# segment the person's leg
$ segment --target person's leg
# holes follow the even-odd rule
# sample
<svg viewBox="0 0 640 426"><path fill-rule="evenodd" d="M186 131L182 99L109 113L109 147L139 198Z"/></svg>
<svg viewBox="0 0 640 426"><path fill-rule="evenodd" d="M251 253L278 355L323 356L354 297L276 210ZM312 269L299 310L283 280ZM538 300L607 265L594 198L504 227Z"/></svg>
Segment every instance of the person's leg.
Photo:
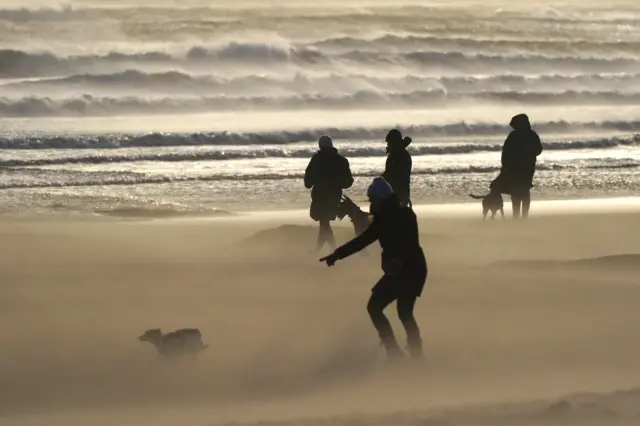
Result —
<svg viewBox="0 0 640 426"><path fill-rule="evenodd" d="M335 243L335 239L330 225L330 221L326 220L319 220L319 230L316 251L320 251L325 243L328 243L331 248L335 250L336 246Z"/></svg>
<svg viewBox="0 0 640 426"><path fill-rule="evenodd" d="M416 296L410 295L401 295L397 301L397 306L398 316L403 325L407 335L407 342L411 356L415 358L420 358L423 356L422 349L422 341L419 328L414 316L414 308L417 298Z"/></svg>
<svg viewBox="0 0 640 426"><path fill-rule="evenodd" d="M330 223L330 221L326 221L326 228L325 232L326 232L325 240L331 249L331 250L335 250L336 248L336 243L335 239Z"/></svg>
<svg viewBox="0 0 640 426"><path fill-rule="evenodd" d="M326 233L325 228L325 221L319 221L318 235L317 242L315 250L319 252L322 248L325 242L325 237Z"/></svg>
<svg viewBox="0 0 640 426"><path fill-rule="evenodd" d="M522 215L523 219L527 219L528 217L530 207L531 199L530 191L527 191L524 195L523 193L522 202Z"/></svg>
<svg viewBox="0 0 640 426"><path fill-rule="evenodd" d="M381 279L376 285L373 290L367 305L367 310L381 340L387 352L388 358L397 358L403 355L395 337L391 325L383 311L388 305L395 301L397 297L394 291L394 285L389 276L385 275Z"/></svg>
<svg viewBox="0 0 640 426"><path fill-rule="evenodd" d="M518 219L520 215L521 207L522 200L519 195L512 195L511 197L512 205L513 219Z"/></svg>

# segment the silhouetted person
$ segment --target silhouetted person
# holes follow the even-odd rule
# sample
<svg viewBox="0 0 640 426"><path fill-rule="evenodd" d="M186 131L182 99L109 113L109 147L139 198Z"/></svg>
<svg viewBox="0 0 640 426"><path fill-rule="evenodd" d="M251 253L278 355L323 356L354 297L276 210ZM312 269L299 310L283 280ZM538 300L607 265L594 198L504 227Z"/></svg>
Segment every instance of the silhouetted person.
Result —
<svg viewBox="0 0 640 426"><path fill-rule="evenodd" d="M518 114L511 119L510 126L514 129L509 134L502 149L502 167L501 174L497 179L504 193L511 194L513 215L517 220L522 210L522 215L525 220L528 216L531 201L530 190L533 186L533 180L537 158L543 150L539 136L531 127L528 116L524 114Z"/></svg>
<svg viewBox="0 0 640 426"><path fill-rule="evenodd" d="M310 217L319 223L319 231L316 251L320 251L326 241L334 249L336 245L330 222L336 219L338 208L342 195L342 190L351 187L354 181L348 160L340 154L333 146L332 140L328 135L324 135L319 138L319 150L311 159L305 171L304 182L306 188L312 188L311 195Z"/></svg>
<svg viewBox="0 0 640 426"><path fill-rule="evenodd" d="M403 137L401 132L397 129L393 129L388 132L386 139L387 146L386 150L388 155L383 176L393 189L398 198L407 205L411 205L410 196L410 181L412 166L412 158L406 148L413 140L409 137Z"/></svg>
<svg viewBox="0 0 640 426"><path fill-rule="evenodd" d="M371 205L370 210L373 215L371 224L364 233L335 250L332 254L319 260L326 262L328 266L333 266L335 262L360 251L378 239L382 250L382 269L384 274L373 288L367 307L368 312L390 359L395 359L405 355L396 341L391 325L382 311L392 302L397 301L397 312L407 334L408 346L412 357L422 358L422 343L419 328L413 314L415 303L422 293L427 277L427 263L422 249L420 245L417 218L413 210L400 201L384 178L379 177L374 179L367 192Z"/></svg>

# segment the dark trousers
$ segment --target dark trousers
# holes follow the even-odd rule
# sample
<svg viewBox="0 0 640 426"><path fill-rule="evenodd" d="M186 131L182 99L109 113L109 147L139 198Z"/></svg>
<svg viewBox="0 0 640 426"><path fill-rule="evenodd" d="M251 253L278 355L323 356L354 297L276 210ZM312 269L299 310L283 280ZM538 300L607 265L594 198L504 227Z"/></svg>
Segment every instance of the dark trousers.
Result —
<svg viewBox="0 0 640 426"><path fill-rule="evenodd" d="M383 312L385 308L393 302L397 300L397 314L406 332L409 349L412 356L418 357L422 356L422 342L419 328L413 313L415 304L418 296L410 292L402 291L398 281L400 277L389 275L384 275L376 285L373 290L367 306L367 309L372 321L387 352L391 357L401 354L401 350L394 335L393 330L389 321Z"/></svg>
<svg viewBox="0 0 640 426"><path fill-rule="evenodd" d="M335 250L336 246L335 238L329 220L320 220L319 223L319 230L317 243L316 250L320 251L326 242L330 246L332 250Z"/></svg>
<svg viewBox="0 0 640 426"><path fill-rule="evenodd" d="M521 191L523 192L512 195L511 199L512 203L513 215L514 219L518 219L522 213L522 218L527 219L530 207L531 200L530 191Z"/></svg>

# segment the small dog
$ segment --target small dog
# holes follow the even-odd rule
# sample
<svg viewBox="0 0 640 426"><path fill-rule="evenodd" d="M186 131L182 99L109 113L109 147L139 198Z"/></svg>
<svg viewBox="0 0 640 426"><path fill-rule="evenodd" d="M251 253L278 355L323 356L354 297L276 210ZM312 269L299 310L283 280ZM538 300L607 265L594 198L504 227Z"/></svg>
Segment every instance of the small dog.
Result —
<svg viewBox="0 0 640 426"><path fill-rule="evenodd" d="M359 236L369 227L370 223L369 214L359 208L357 204L347 196L343 195L340 203L338 209L337 217L341 220L346 216L348 216L354 227L355 235Z"/></svg>
<svg viewBox="0 0 640 426"><path fill-rule="evenodd" d="M499 210L503 219L504 219L504 209L503 211L504 204L502 195L498 190L491 189L490 193L484 196L480 196L469 194L470 197L476 199L482 199L483 215L483 221L486 220L486 216L490 210L492 214L491 219L492 221Z"/></svg>
<svg viewBox="0 0 640 426"><path fill-rule="evenodd" d="M194 355L208 348L208 345L203 344L201 333L198 329L181 329L171 332L165 334L159 329L150 329L140 336L139 341L148 342L154 345L157 349L160 355L168 357L172 357L186 355Z"/></svg>

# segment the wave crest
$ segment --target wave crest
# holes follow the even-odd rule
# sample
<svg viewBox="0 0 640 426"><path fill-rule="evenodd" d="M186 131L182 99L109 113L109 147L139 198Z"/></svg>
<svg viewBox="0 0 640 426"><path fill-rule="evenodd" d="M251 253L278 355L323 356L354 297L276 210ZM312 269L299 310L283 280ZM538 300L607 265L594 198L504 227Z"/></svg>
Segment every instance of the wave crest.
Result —
<svg viewBox="0 0 640 426"><path fill-rule="evenodd" d="M295 131L282 131L247 133L238 133L225 131L210 133L174 133L118 134L94 136L46 136L6 137L0 138L0 149L106 149L136 147L224 146L281 145L303 142L315 142L319 134L327 133L338 139L349 140L383 140L389 128L324 128ZM429 125L397 126L403 133L416 137L492 136L503 135L509 132L509 128L504 125L489 123L472 123L461 122L444 125ZM640 130L640 121L613 121L582 123L575 123L563 121L537 123L536 130L548 133L556 133L582 131L616 131L631 132ZM618 137L593 140L545 143L548 149L564 149L605 148L619 146L634 146L640 144L640 134L630 137ZM452 153L466 153L476 151L494 151L500 149L500 145L490 144L456 144L448 146L417 147L414 143L409 149L422 149L425 154ZM365 148L361 152L371 155L376 152Z"/></svg>

